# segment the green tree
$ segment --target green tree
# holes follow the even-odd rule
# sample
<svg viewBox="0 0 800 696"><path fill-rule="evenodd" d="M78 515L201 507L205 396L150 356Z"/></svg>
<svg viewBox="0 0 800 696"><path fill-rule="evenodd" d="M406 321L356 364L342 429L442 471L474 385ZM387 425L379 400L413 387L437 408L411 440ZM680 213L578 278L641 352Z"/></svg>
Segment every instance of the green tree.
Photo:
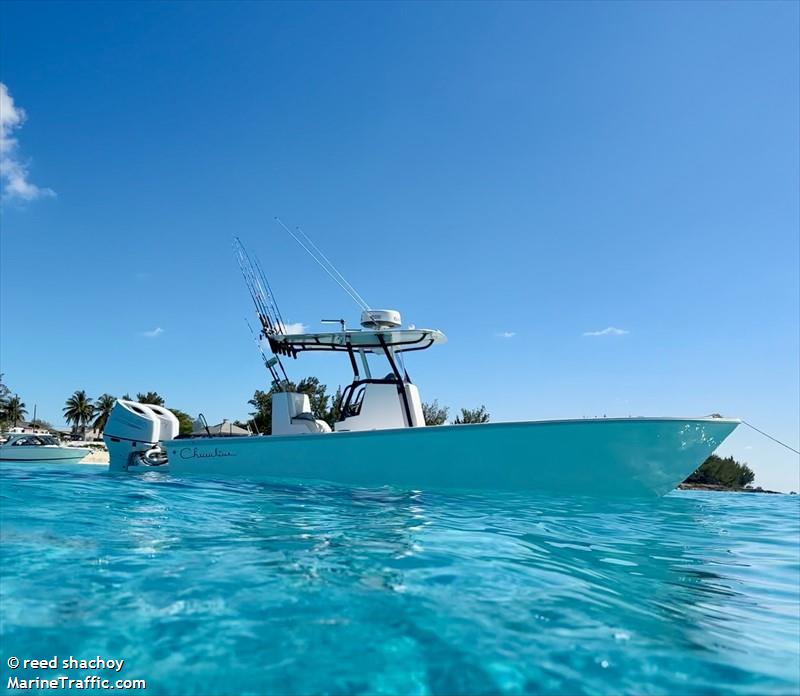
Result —
<svg viewBox="0 0 800 696"><path fill-rule="evenodd" d="M42 429L51 431L55 433L55 427L49 422L43 419L37 417L35 420L30 422L31 427L38 429Z"/></svg>
<svg viewBox="0 0 800 696"><path fill-rule="evenodd" d="M440 407L437 400L430 402L422 402L422 408L425 424L429 426L441 425L446 423L448 417L449 411L448 407L444 406Z"/></svg>
<svg viewBox="0 0 800 696"><path fill-rule="evenodd" d="M116 402L116 398L110 394L104 393L97 400L95 406L95 415L97 416L92 427L101 433L103 432L109 416Z"/></svg>
<svg viewBox="0 0 800 696"><path fill-rule="evenodd" d="M8 401L11 396L11 390L3 383L3 374L0 372L0 430L4 430L8 421L7 410Z"/></svg>
<svg viewBox="0 0 800 696"><path fill-rule="evenodd" d="M164 398L160 396L157 392L151 391L146 392L148 393L137 393L136 400L137 402L147 404L151 404L160 406L164 406L165 402Z"/></svg>
<svg viewBox="0 0 800 696"><path fill-rule="evenodd" d="M457 416L454 422L456 424L465 424L484 423L489 422L490 416L483 404L479 408L471 409L462 408L459 416Z"/></svg>
<svg viewBox="0 0 800 696"><path fill-rule="evenodd" d="M67 423L72 425L74 431L80 431L81 436L85 436L86 427L88 423L94 415L94 408L91 398L87 397L84 390L79 390L66 400L63 412Z"/></svg>
<svg viewBox="0 0 800 696"><path fill-rule="evenodd" d="M179 422L179 436L184 436L191 435L194 429L192 417L187 413L181 410L173 408L168 409L175 415Z"/></svg>
<svg viewBox="0 0 800 696"><path fill-rule="evenodd" d="M248 404L254 407L254 411L250 413L252 420L260 433L271 434L271 426L272 404L271 400L272 394L278 391L274 386L269 391L255 390L253 398L248 401Z"/></svg>
<svg viewBox="0 0 800 696"><path fill-rule="evenodd" d="M686 483L708 484L722 486L729 488L742 488L754 481L755 475L746 463L740 463L732 457L721 458L713 453L704 461L702 465L685 480Z"/></svg>
<svg viewBox="0 0 800 696"><path fill-rule="evenodd" d="M333 430L335 423L341 418L342 393L340 385L332 399L331 406L323 417L323 418Z"/></svg>
<svg viewBox="0 0 800 696"><path fill-rule="evenodd" d="M27 414L26 405L17 395L7 398L4 408L5 414L5 419L15 427L19 421L24 420L25 415Z"/></svg>

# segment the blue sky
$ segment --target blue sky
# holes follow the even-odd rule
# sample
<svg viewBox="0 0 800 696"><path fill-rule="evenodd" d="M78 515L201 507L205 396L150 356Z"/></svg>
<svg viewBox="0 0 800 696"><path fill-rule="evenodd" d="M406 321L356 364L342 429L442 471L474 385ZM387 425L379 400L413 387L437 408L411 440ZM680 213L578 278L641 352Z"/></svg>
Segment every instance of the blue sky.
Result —
<svg viewBox="0 0 800 696"><path fill-rule="evenodd" d="M216 420L245 417L252 392L267 380L243 318L253 315L231 251L231 237L238 234L265 265L286 319L316 327L323 316L357 319L357 307L272 220L276 215L307 230L372 306L399 308L406 322L445 330L450 343L407 360L424 398L457 408L485 403L495 420L612 415L701 415L716 412L743 417L796 447L799 440L800 188L798 4L794 3L518 3L512 4L8 3L2 5L1 73L15 110L4 104L4 159L16 169L3 180L0 353L6 383L43 417L57 424L67 395L82 387L92 396L157 389L175 407ZM751 463L761 485L798 490L798 457L742 427L721 450ZM349 379L347 362L316 355L288 365L293 377L316 374L333 387Z"/></svg>

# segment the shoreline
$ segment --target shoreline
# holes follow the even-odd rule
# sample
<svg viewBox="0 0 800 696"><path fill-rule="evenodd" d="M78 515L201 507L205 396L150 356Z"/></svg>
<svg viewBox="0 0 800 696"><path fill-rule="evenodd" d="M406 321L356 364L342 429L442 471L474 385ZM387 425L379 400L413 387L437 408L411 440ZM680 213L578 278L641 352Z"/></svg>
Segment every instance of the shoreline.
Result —
<svg viewBox="0 0 800 696"><path fill-rule="evenodd" d="M91 452L77 462L81 464L86 464L107 465L109 462L109 454L107 450L98 448L94 449Z"/></svg>
<svg viewBox="0 0 800 696"><path fill-rule="evenodd" d="M764 489L760 486L753 488L729 487L718 484L686 483L684 482L677 486L676 490L697 490L710 491L729 492L752 493L758 493L784 495L792 495L783 492Z"/></svg>

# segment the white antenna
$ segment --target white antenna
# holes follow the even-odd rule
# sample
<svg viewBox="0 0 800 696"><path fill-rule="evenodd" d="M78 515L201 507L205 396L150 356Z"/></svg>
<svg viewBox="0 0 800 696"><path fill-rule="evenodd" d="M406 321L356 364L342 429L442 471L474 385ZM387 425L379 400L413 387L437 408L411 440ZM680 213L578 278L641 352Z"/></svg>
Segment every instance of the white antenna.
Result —
<svg viewBox="0 0 800 696"><path fill-rule="evenodd" d="M292 237L339 286L365 311L369 311L370 307L355 289L342 275L325 255L309 237L305 232L298 228L298 232L304 237L308 245L282 222L277 216L275 219ZM309 246L313 248L313 252Z"/></svg>
<svg viewBox="0 0 800 696"><path fill-rule="evenodd" d="M363 308L368 310L370 306L366 302L355 289L343 276L317 245L313 241L298 225L296 229L325 262L328 266L351 291L358 297Z"/></svg>

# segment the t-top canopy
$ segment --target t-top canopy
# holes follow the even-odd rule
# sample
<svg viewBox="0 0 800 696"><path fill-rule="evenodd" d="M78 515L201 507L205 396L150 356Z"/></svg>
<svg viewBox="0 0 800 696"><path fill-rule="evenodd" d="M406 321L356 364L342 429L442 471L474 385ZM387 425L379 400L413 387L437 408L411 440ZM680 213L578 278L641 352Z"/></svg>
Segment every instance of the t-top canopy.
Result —
<svg viewBox="0 0 800 696"><path fill-rule="evenodd" d="M299 351L362 351L376 353L382 353L386 347L395 352L406 352L426 349L433 345L446 342L447 338L441 331L429 329L396 329L383 331L349 330L334 332L280 335L275 334L268 337L271 349L275 354L295 357Z"/></svg>

